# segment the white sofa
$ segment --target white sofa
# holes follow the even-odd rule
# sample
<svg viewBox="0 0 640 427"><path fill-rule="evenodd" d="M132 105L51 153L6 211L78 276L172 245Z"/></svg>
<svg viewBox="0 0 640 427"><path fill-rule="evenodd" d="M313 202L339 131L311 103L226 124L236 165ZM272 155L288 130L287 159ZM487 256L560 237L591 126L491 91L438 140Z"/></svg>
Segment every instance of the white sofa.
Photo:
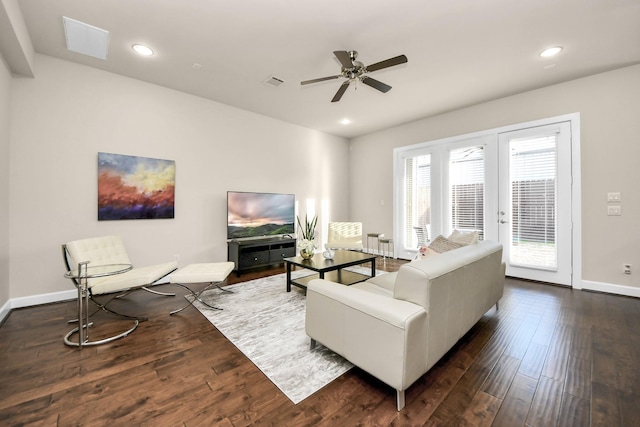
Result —
<svg viewBox="0 0 640 427"><path fill-rule="evenodd" d="M307 290L306 333L311 339L311 348L317 341L397 390L397 406L400 411L404 406L404 391L426 372L495 304L498 309L498 302L503 293L505 272L502 260L502 245L491 241L481 242L403 265L397 272L384 274L349 287L318 279L310 282Z"/></svg>

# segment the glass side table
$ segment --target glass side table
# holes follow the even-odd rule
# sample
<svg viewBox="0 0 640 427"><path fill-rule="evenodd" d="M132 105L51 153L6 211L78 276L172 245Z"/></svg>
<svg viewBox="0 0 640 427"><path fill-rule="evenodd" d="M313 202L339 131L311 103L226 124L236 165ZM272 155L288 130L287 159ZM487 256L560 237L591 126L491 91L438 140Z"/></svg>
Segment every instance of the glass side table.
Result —
<svg viewBox="0 0 640 427"><path fill-rule="evenodd" d="M115 264L90 266L89 261L78 263L76 270L66 272L64 277L73 280L77 287L78 293L77 303L78 319L77 317L78 326L65 335L64 342L66 345L79 347L103 344L125 336L132 332L138 327L138 320L135 320L134 326L126 331L117 335L95 341L90 341L89 336L89 328L93 326L89 321L89 294L88 283L89 279L110 276L124 273L132 269L132 264ZM71 341L71 336L78 332L78 342Z"/></svg>

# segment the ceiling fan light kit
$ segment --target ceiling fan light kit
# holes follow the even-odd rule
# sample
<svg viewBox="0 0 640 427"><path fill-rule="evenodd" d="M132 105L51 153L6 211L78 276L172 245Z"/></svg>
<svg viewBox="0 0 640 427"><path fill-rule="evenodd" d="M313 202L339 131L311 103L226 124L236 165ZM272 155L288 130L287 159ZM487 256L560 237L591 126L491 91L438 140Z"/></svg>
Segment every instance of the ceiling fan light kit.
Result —
<svg viewBox="0 0 640 427"><path fill-rule="evenodd" d="M351 83L357 83L358 81L379 91L385 93L389 91L392 87L368 76L368 73L408 62L406 55L401 55L366 66L362 62L357 61L358 51L333 51L334 54L342 66L341 73L337 75L302 81L300 85L304 85L341 78L342 77L346 79L341 85L331 101L332 102L339 102Z"/></svg>

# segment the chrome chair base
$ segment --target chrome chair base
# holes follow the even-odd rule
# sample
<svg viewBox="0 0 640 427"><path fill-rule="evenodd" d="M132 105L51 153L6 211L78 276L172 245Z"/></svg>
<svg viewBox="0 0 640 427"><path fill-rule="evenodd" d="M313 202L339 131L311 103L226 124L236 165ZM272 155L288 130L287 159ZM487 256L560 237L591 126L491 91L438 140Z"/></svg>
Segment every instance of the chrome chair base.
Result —
<svg viewBox="0 0 640 427"><path fill-rule="evenodd" d="M73 329L64 336L64 343L69 346L74 346L79 347L99 345L114 341L118 339L126 336L133 332L138 326L139 322L138 320L134 320L134 325L127 330L119 334L99 340L92 341L88 339L81 341L79 339L75 341L71 341L71 337L75 334L79 333L80 327L77 327ZM93 321L88 324L82 327L87 329L93 326Z"/></svg>
<svg viewBox="0 0 640 427"><path fill-rule="evenodd" d="M173 293L163 292L154 290L146 286L145 285L142 289L150 293L163 296L174 296L177 294Z"/></svg>
<svg viewBox="0 0 640 427"><path fill-rule="evenodd" d="M201 298L202 293L211 288L215 287L224 293L233 293L233 291L220 287L219 284L222 282L211 282L201 290L196 293L190 288L183 284L177 283L171 283L186 289L190 293L193 298L189 299L189 303L183 307L179 309L170 312L169 314L172 315L176 314L193 305L196 300L208 307L215 310L223 310L223 309L209 304Z"/></svg>

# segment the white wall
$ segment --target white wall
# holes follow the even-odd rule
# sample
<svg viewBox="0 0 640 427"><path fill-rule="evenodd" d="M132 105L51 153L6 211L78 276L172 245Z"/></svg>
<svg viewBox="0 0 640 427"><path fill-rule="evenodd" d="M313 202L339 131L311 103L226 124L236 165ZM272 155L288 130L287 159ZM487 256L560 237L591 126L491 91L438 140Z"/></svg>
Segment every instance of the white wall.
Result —
<svg viewBox="0 0 640 427"><path fill-rule="evenodd" d="M396 147L574 112L581 112L582 130L583 280L640 288L636 267L640 269L640 251L638 247L640 198L636 189L640 171L634 164L639 157L640 66L630 67L424 119L352 140L350 146L345 140L160 87L37 54L35 63L36 79L9 76L8 67L0 65L0 238L0 306L11 299L70 290L70 284L63 278L59 244L72 239L113 233L122 234L136 265L172 260L175 253L181 255L181 264L226 259L225 226L225 196L228 189L295 193L303 211L307 199L331 201L331 219L364 221L364 232L392 233L392 150ZM97 222L96 155L100 151L176 160L177 171L176 219ZM606 192L622 192L622 217L606 216ZM633 264L634 273L630 277L620 273L623 262Z"/></svg>
<svg viewBox="0 0 640 427"><path fill-rule="evenodd" d="M319 206L322 199L331 199L330 217L348 218L349 145L346 140L161 87L45 56L35 55L36 79L12 78L13 96L11 110L10 279L10 298L15 298L69 290L72 284L64 279L60 245L69 240L108 234L121 234L135 266L170 261L179 253L181 264L226 260L226 190L238 190L295 193L303 215L307 198L317 200ZM97 221L97 152L105 152L176 160L176 218L168 220Z"/></svg>
<svg viewBox="0 0 640 427"><path fill-rule="evenodd" d="M640 221L640 193L638 189L640 148L640 65L629 67L509 97L406 124L352 140L351 167L351 217L363 221L365 232L381 232L392 235L392 154L394 148L519 123L576 112L581 113L582 181L582 223L583 281L640 288ZM622 192L622 217L607 216L607 192ZM624 263L633 264L633 275L624 275L621 269ZM373 196L370 188L376 188Z"/></svg>
<svg viewBox="0 0 640 427"><path fill-rule="evenodd" d="M10 298L9 275L9 256L10 252L9 241L9 232L10 228L9 217L9 191L10 187L9 178L9 154L10 146L9 142L10 106L11 93L10 88L11 76L8 67L0 53L0 308L4 306ZM0 321L3 316L0 309Z"/></svg>

